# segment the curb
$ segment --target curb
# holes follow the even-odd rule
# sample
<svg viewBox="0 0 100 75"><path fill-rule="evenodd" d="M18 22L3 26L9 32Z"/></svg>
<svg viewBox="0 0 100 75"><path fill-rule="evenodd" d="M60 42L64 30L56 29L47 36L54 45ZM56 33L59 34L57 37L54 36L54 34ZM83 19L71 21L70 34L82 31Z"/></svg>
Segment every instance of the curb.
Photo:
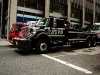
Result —
<svg viewBox="0 0 100 75"><path fill-rule="evenodd" d="M8 39L0 39L0 46L13 45L11 43L6 40Z"/></svg>

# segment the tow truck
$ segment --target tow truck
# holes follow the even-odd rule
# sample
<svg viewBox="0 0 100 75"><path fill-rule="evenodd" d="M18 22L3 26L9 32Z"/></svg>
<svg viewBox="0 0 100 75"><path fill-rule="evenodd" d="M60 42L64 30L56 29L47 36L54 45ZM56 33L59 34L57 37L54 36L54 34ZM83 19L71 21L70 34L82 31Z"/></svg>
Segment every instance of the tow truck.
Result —
<svg viewBox="0 0 100 75"><path fill-rule="evenodd" d="M96 34L94 32L86 31L84 30L86 29L77 29L71 25L70 24L67 20L66 18L61 18L61 17L59 18L52 17L48 18L43 18L39 20L38 20L36 24L32 26L27 26L22 28L21 30L21 34L20 36L21 38L16 39L15 37L14 41L16 42L16 47L19 49L21 49L26 50L24 49L30 50L34 48L35 48L36 51L41 54L41 53L45 53L50 50L51 47L60 46L66 45L67 44L71 44L69 45L73 46L77 44L78 45L80 43L85 43L83 44L87 47L96 46Z"/></svg>

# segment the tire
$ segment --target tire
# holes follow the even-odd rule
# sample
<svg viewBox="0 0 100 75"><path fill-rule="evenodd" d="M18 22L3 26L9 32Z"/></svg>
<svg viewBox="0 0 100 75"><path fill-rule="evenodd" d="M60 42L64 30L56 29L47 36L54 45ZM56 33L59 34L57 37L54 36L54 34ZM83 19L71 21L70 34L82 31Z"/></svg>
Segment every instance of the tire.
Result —
<svg viewBox="0 0 100 75"><path fill-rule="evenodd" d="M91 40L92 39L87 39L86 43L86 47L91 47L92 44L90 43L92 43Z"/></svg>
<svg viewBox="0 0 100 75"><path fill-rule="evenodd" d="M92 47L95 47L97 44L97 40L95 39L93 39L92 43Z"/></svg>
<svg viewBox="0 0 100 75"><path fill-rule="evenodd" d="M72 43L70 44L72 48L78 47L77 46L77 44L76 43Z"/></svg>
<svg viewBox="0 0 100 75"><path fill-rule="evenodd" d="M36 50L39 54L43 54L47 52L50 48L50 46L48 45L50 45L48 41L44 39L39 39L41 40L37 41L36 46Z"/></svg>

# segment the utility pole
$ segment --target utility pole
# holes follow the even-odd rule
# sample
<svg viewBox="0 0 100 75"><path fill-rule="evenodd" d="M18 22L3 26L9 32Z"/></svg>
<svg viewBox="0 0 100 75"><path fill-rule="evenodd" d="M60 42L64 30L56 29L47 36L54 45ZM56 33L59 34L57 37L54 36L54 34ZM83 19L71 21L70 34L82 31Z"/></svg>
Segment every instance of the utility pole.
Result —
<svg viewBox="0 0 100 75"><path fill-rule="evenodd" d="M95 5L96 1L94 0L93 1L93 23L95 23Z"/></svg>
<svg viewBox="0 0 100 75"><path fill-rule="evenodd" d="M45 18L48 18L50 16L49 12L50 4L50 0L45 0L45 11L44 9L45 13Z"/></svg>
<svg viewBox="0 0 100 75"><path fill-rule="evenodd" d="M3 14L2 16L3 10L3 0L1 2L1 21L0 25L1 23L0 30L0 38L2 38L2 24L3 26L2 19Z"/></svg>
<svg viewBox="0 0 100 75"><path fill-rule="evenodd" d="M82 11L83 9L82 14L82 27L84 27L85 23L85 8L86 2L85 1L87 0L83 0L83 2L82 6L83 4Z"/></svg>
<svg viewBox="0 0 100 75"><path fill-rule="evenodd" d="M23 24L25 22L24 19L24 10L23 13ZM24 9L25 7L25 0L24 1Z"/></svg>
<svg viewBox="0 0 100 75"><path fill-rule="evenodd" d="M9 40L9 35L10 23L10 16L11 4L11 0L8 0L8 10L7 23L7 40Z"/></svg>
<svg viewBox="0 0 100 75"><path fill-rule="evenodd" d="M67 13L68 11L67 18L68 16L68 20L70 23L71 13L71 0L67 0L68 5L68 9Z"/></svg>

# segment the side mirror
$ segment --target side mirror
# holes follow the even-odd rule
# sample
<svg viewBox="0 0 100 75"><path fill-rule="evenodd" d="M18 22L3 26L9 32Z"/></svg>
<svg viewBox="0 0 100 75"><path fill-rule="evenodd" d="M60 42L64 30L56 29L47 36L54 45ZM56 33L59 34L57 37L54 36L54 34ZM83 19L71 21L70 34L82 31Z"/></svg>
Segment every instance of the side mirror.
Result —
<svg viewBox="0 0 100 75"><path fill-rule="evenodd" d="M57 28L57 24L55 22L53 25L54 28Z"/></svg>

